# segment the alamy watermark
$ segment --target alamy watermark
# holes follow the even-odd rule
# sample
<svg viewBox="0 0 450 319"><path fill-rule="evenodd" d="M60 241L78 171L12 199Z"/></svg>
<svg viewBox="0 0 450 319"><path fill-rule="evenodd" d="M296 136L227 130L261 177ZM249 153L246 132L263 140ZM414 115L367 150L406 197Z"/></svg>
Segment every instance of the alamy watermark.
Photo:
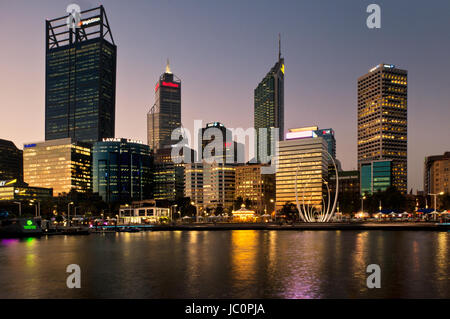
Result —
<svg viewBox="0 0 450 319"><path fill-rule="evenodd" d="M67 18L67 27L72 30L75 31L75 29L80 27L81 23L81 10L80 5L72 3L74 4L69 4L66 9L66 12L70 14Z"/></svg>
<svg viewBox="0 0 450 319"><path fill-rule="evenodd" d="M367 7L366 12L371 14L367 17L366 24L369 29L374 29L374 28L378 29L381 28L381 7L377 4L371 4Z"/></svg>
<svg viewBox="0 0 450 319"><path fill-rule="evenodd" d="M366 271L366 272L371 274L367 277L366 284L369 289L377 288L381 288L381 269L379 265L377 264L371 264L367 266Z"/></svg>
<svg viewBox="0 0 450 319"><path fill-rule="evenodd" d="M66 267L66 272L71 274L67 277L66 282L67 288L71 289L76 288L81 288L81 269L79 265L75 264L71 264Z"/></svg>
<svg viewBox="0 0 450 319"><path fill-rule="evenodd" d="M246 157L245 146L248 145L249 155L249 162L254 163L269 164L261 169L261 174L274 174L276 171L276 160L279 137L279 128L260 128L257 130L252 127L246 129L242 128L227 128L220 126L210 126L202 129L202 120L194 120L194 130L195 134L191 134L190 130L182 127L179 127L172 131L171 137L172 141L179 141L172 147L171 158L174 163L200 163L204 162L210 164L214 162L219 163L246 163ZM194 150L195 154L194 159L190 150ZM192 136L201 137L192 139Z"/></svg>

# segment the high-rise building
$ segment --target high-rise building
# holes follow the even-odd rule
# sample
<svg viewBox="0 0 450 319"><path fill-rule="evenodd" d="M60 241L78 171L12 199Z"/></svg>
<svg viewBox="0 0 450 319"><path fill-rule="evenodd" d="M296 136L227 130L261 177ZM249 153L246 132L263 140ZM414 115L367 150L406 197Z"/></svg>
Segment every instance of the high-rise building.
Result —
<svg viewBox="0 0 450 319"><path fill-rule="evenodd" d="M393 160L375 160L373 161L361 162L360 167L360 188L361 186L360 195L367 195L375 193L380 191L384 191L388 188L393 185Z"/></svg>
<svg viewBox="0 0 450 319"><path fill-rule="evenodd" d="M172 131L181 126L181 80L172 73L169 65L169 61L167 61L166 71L160 77L155 87L155 102L147 115L147 122L148 144L154 152L162 148L169 148L177 142L171 140Z"/></svg>
<svg viewBox="0 0 450 319"><path fill-rule="evenodd" d="M325 182L328 178L328 167L330 162L330 158L327 154L328 144L326 140L322 137L317 136L315 127L307 127L305 128L290 129L286 134L286 140L279 142L278 147L278 157L276 163L277 167L276 174L276 209L279 210L287 203L296 203L296 197L295 192L297 184L297 192L300 204L304 204L317 210L322 208L323 195L325 195Z"/></svg>
<svg viewBox="0 0 450 319"><path fill-rule="evenodd" d="M191 201L195 203L196 206L201 207L203 206L203 188L204 184L203 179L203 163L186 163L185 166L185 185L184 183L185 189L184 196L189 197Z"/></svg>
<svg viewBox="0 0 450 319"><path fill-rule="evenodd" d="M93 163L92 161L93 185L93 191L99 194L105 202L112 203L129 203L132 201L140 201L151 198L152 194L151 176L152 162L149 146L138 141L120 138L121 139L105 139L101 142L96 142L93 147L92 151Z"/></svg>
<svg viewBox="0 0 450 319"><path fill-rule="evenodd" d="M270 128L279 128L279 136L278 140L283 140L284 134L284 73L285 71L284 60L281 56L280 41L279 46L278 60L272 68L258 85L254 91L254 115L255 141L255 152L259 162L267 163L269 154L275 154L275 150L271 148L272 142L275 143L275 138L271 133ZM266 143L262 143L260 150L258 146L262 140L259 129L267 129L267 138Z"/></svg>
<svg viewBox="0 0 450 319"><path fill-rule="evenodd" d="M203 194L204 208L207 210L212 210L217 213L221 210L231 213L235 196L235 173L236 165L234 164L220 163L215 161L211 163L203 162Z"/></svg>
<svg viewBox="0 0 450 319"><path fill-rule="evenodd" d="M360 169L363 162L375 160L392 160L393 184L399 191L406 193L407 189L407 71L397 68L393 65L387 64L380 64L358 79L358 162Z"/></svg>
<svg viewBox="0 0 450 319"><path fill-rule="evenodd" d="M67 23L68 19L73 19L72 15L62 17L46 21L46 56L45 109L45 140L51 140L65 138L71 138L76 141L91 142L100 141L104 138L114 137L115 129L115 99L116 77L116 57L117 51L103 6L80 12L81 20L70 29Z"/></svg>
<svg viewBox="0 0 450 319"><path fill-rule="evenodd" d="M24 181L33 187L53 188L53 192L54 196L65 193L69 193L73 189L79 192L85 192L92 189L91 166L91 145L87 143L76 142L68 138L37 143L25 144L23 153Z"/></svg>
<svg viewBox="0 0 450 319"><path fill-rule="evenodd" d="M16 179L19 181L23 181L23 152L17 148L13 142L11 141L0 139L0 181L6 181Z"/></svg>
<svg viewBox="0 0 450 319"><path fill-rule="evenodd" d="M252 203L252 207L246 207L254 209L259 214L271 213L273 211L275 203L275 174L262 174L261 169L265 165L261 164L248 164L236 166L235 176L235 199L241 198L245 203L248 199Z"/></svg>
<svg viewBox="0 0 450 319"><path fill-rule="evenodd" d="M442 155L437 155L426 157L425 161L424 170L424 190L426 194L432 193L433 194L438 194L442 192L450 194L450 152L446 152Z"/></svg>

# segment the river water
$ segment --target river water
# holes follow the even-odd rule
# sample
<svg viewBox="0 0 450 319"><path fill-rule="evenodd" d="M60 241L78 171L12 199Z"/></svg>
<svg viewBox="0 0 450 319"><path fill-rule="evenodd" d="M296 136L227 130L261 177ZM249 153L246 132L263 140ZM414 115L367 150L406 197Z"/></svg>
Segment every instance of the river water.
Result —
<svg viewBox="0 0 450 319"><path fill-rule="evenodd" d="M22 239L0 239L0 298L250 298L450 298L450 232L394 231L275 231L237 230L233 231L175 231L93 234L86 236L58 236ZM81 289L68 289L66 285L66 267L70 264L78 264L81 269ZM370 264L378 264L381 269L381 288L368 289L366 283L366 267Z"/></svg>

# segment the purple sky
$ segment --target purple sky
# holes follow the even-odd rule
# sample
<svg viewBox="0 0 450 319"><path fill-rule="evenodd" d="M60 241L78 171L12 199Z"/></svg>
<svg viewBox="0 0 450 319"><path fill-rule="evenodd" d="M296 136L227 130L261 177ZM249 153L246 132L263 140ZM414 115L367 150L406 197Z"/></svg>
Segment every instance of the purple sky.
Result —
<svg viewBox="0 0 450 319"><path fill-rule="evenodd" d="M101 1L105 7L118 50L116 120L116 137L136 138L146 142L146 114L154 101L154 85L164 69L166 58L170 59L173 72L183 80L182 103L182 121L186 128L193 129L193 121L200 118L203 122L220 121L227 126L248 128L253 125L253 89L275 63L277 55L277 33L282 33L282 50L286 65L285 100L285 128L315 125L324 128L334 127L337 140L337 154L345 169L356 169L357 78L379 63L390 63L409 70L409 95L408 176L409 188L422 189L423 160L425 156L450 151L450 76L449 1L334 1L268 1L254 0L226 1L204 0L114 1ZM0 99L0 138L12 140L21 148L23 143L44 140L45 20L64 15L68 1L12 1L0 0ZM370 30L364 25L367 17L366 8L369 3L379 3L382 9L382 27L378 30ZM98 1L74 0L83 10L100 5Z"/></svg>

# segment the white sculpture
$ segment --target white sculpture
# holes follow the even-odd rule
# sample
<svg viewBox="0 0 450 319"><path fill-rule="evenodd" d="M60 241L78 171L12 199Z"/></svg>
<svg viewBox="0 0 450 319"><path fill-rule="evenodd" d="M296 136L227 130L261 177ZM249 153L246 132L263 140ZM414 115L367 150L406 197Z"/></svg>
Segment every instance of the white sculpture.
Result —
<svg viewBox="0 0 450 319"><path fill-rule="evenodd" d="M339 181L338 173L335 161L329 152L325 151L328 155L333 163L336 174L336 190L335 195L334 202L332 207L330 206L331 198L330 190L328 184L322 176L322 179L326 186L328 195L327 204L322 194L322 207L318 214L318 222L329 222L334 215L338 199ZM309 204L313 195L311 194L308 204L308 208L305 204L304 188L306 187L306 182L304 185L302 195L302 207L299 203L297 186L298 182L298 172L300 164L299 162L296 171L295 185L296 205L299 212L300 219L306 222L316 222L314 207Z"/></svg>

